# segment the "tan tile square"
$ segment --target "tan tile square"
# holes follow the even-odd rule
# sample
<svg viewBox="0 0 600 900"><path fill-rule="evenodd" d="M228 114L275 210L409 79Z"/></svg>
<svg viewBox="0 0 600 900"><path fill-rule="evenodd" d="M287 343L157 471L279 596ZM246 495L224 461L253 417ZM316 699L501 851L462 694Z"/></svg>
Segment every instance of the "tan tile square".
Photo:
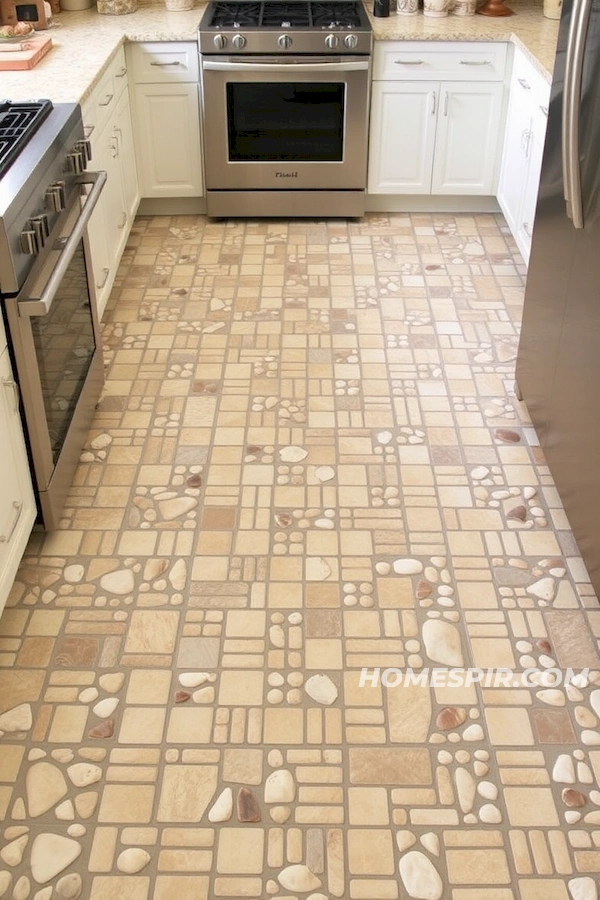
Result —
<svg viewBox="0 0 600 900"><path fill-rule="evenodd" d="M340 669L343 667L342 644L341 640L326 638L321 639L311 638L305 639L305 665L307 669Z"/></svg>
<svg viewBox="0 0 600 900"><path fill-rule="evenodd" d="M84 706L73 706L61 705L56 707L48 737L49 741L55 743L78 743L82 740L84 733L88 716L88 708Z"/></svg>
<svg viewBox="0 0 600 900"><path fill-rule="evenodd" d="M127 704L141 705L146 704L151 705L166 704L169 698L172 678L172 673L167 670L140 669L132 671L127 689L126 700Z"/></svg>
<svg viewBox="0 0 600 900"><path fill-rule="evenodd" d="M219 684L218 703L225 706L263 706L263 689L264 673L260 671L226 670L221 673Z"/></svg>
<svg viewBox="0 0 600 900"><path fill-rule="evenodd" d="M259 874L263 872L264 833L262 829L250 828L236 828L224 827L219 830L216 869L221 874Z"/></svg>
<svg viewBox="0 0 600 900"><path fill-rule="evenodd" d="M162 708L140 707L128 707L124 711L118 738L120 744L157 744L162 742L166 710Z"/></svg>
<svg viewBox="0 0 600 900"><path fill-rule="evenodd" d="M364 610L345 610L343 614L344 630L345 637L379 637L381 633L379 614L377 611Z"/></svg>
<svg viewBox="0 0 600 900"><path fill-rule="evenodd" d="M510 824L514 826L557 826L559 821L551 789L547 787L505 787L503 792Z"/></svg>
<svg viewBox="0 0 600 900"><path fill-rule="evenodd" d="M55 644L55 639L51 637L27 637L23 639L20 650L17 657L17 665L24 668L31 667L45 667L49 664Z"/></svg>
<svg viewBox="0 0 600 900"><path fill-rule="evenodd" d="M516 664L510 639L496 638L478 638L470 637L473 656L473 660L476 667L505 668L514 669Z"/></svg>
<svg viewBox="0 0 600 900"><path fill-rule="evenodd" d="M266 612L257 610L248 611L242 610L231 610L227 612L226 627L225 632L227 637L264 637L266 628Z"/></svg>
<svg viewBox="0 0 600 900"><path fill-rule="evenodd" d="M534 744L534 738L530 723L529 716L526 710L512 707L486 708L485 713L486 721L491 741L494 745L525 746L530 746Z"/></svg>
<svg viewBox="0 0 600 900"><path fill-rule="evenodd" d="M383 788L369 787L367 788L348 788L348 794L349 824L354 825L389 825L389 816L387 791Z"/></svg>
<svg viewBox="0 0 600 900"><path fill-rule="evenodd" d="M29 611L26 609L4 609L0 622L0 638L5 637L18 637L23 633L29 617Z"/></svg>
<svg viewBox="0 0 600 900"><path fill-rule="evenodd" d="M151 821L155 788L150 785L107 784L103 789L98 816L98 822L103 823L147 823Z"/></svg>
<svg viewBox="0 0 600 900"><path fill-rule="evenodd" d="M287 744L302 744L304 737L304 713L302 709L294 708L265 708L264 716L263 743L268 744L278 745Z"/></svg>
<svg viewBox="0 0 600 900"><path fill-rule="evenodd" d="M395 874L394 857L394 850L391 831L382 829L357 829L351 828L348 832L348 867L351 874L356 875L391 875Z"/></svg>
<svg viewBox="0 0 600 900"><path fill-rule="evenodd" d="M129 653L172 653L175 646L179 617L179 612L156 610L147 611L135 610L131 615L131 619L124 650Z"/></svg>
<svg viewBox="0 0 600 900"><path fill-rule="evenodd" d="M193 559L192 566L192 580L197 581L226 581L228 576L229 566L229 558L225 556L201 556Z"/></svg>
<svg viewBox="0 0 600 900"><path fill-rule="evenodd" d="M31 616L27 630L27 635L44 636L55 636L59 634L65 615L64 611L60 610L34 610Z"/></svg>
<svg viewBox="0 0 600 900"><path fill-rule="evenodd" d="M235 546L234 553L241 555L268 555L270 546L270 536L269 532L263 531L238 531L235 541Z"/></svg>
<svg viewBox="0 0 600 900"><path fill-rule="evenodd" d="M216 531L207 531L200 532L198 539L196 552L200 555L213 557L225 554L230 554L232 546L232 536L230 532Z"/></svg>
<svg viewBox="0 0 600 900"><path fill-rule="evenodd" d="M189 708L177 707L171 710L169 717L166 739L168 743L180 743L185 745L210 742L211 737L213 712L212 708L194 707Z"/></svg>
<svg viewBox="0 0 600 900"><path fill-rule="evenodd" d="M224 781L243 784L259 785L262 781L263 761L263 751L258 749L228 749L223 750L223 766L222 777Z"/></svg>
<svg viewBox="0 0 600 900"><path fill-rule="evenodd" d="M204 507L202 514L202 528L207 530L218 529L232 530L235 526L236 518L236 509L225 507Z"/></svg>

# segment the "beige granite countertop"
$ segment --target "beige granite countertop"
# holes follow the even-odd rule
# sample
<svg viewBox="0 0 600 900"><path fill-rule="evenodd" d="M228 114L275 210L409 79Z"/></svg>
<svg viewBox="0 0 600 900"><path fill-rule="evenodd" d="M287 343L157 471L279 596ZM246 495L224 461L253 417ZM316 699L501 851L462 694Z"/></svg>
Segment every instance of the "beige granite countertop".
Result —
<svg viewBox="0 0 600 900"><path fill-rule="evenodd" d="M56 102L80 102L88 95L106 64L119 46L126 41L190 41L196 39L197 28L206 4L201 3L188 12L167 12L163 4L142 4L135 13L122 16L106 16L97 14L95 7L81 12L63 12L55 17L56 26L50 30L54 45L51 51L33 70L24 72L3 72L1 76L2 95L15 100L47 97ZM427 19L421 14L414 17L401 17L393 13L386 19L372 19L375 40L479 40L512 41L524 49L546 78L551 78L559 23L543 17L540 0L509 0L516 14L509 18L469 17L450 16L439 19Z"/></svg>

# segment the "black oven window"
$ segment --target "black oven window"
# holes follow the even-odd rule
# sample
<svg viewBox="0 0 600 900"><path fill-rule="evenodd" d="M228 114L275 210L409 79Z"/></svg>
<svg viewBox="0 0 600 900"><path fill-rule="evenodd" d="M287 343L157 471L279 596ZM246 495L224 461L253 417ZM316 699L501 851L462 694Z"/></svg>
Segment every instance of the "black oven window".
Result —
<svg viewBox="0 0 600 900"><path fill-rule="evenodd" d="M54 462L57 460L87 376L96 347L84 255L83 244L80 242L47 315L30 318Z"/></svg>
<svg viewBox="0 0 600 900"><path fill-rule="evenodd" d="M288 161L341 162L343 158L343 140L345 84L319 83L227 83L227 100L230 161Z"/></svg>

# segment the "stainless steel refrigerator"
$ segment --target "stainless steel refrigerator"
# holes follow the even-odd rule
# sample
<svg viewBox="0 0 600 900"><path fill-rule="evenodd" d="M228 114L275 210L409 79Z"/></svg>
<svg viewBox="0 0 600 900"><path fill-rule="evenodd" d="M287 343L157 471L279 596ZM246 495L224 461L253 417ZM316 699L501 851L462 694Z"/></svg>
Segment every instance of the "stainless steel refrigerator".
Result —
<svg viewBox="0 0 600 900"><path fill-rule="evenodd" d="M547 133L524 306L523 324L517 363L517 392L525 401L596 591L600 597L600 0L564 0L549 112Z"/></svg>

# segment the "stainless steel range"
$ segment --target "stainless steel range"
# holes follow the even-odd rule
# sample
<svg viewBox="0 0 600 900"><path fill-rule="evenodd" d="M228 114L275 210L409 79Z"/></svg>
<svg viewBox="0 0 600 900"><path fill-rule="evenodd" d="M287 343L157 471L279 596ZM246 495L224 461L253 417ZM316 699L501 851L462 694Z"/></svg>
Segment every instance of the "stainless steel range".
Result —
<svg viewBox="0 0 600 900"><path fill-rule="evenodd" d="M20 392L23 418L42 523L48 529L56 527L103 383L103 369L96 314L88 283L82 235L107 177L105 173L85 173L90 156L89 145L84 139L80 108L73 104L53 105L46 100L22 103L0 102L0 305L6 324L14 371Z"/></svg>
<svg viewBox="0 0 600 900"><path fill-rule="evenodd" d="M372 29L360 0L306 0L241 2L210 2L199 26L201 61L207 195L207 213L213 216L361 216L365 209L368 125L369 71L372 46Z"/></svg>

